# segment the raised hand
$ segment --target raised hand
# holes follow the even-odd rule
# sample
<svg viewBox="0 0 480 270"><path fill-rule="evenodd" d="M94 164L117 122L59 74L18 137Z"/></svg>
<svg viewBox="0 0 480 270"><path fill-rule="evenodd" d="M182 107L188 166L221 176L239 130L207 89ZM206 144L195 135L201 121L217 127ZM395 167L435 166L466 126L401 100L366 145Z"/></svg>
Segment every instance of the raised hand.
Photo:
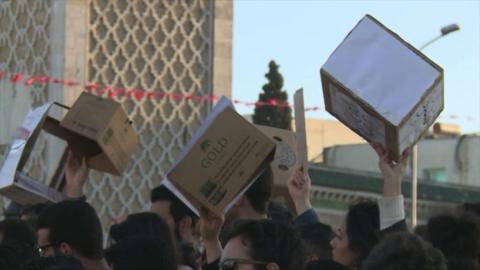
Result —
<svg viewBox="0 0 480 270"><path fill-rule="evenodd" d="M65 196L71 198L78 198L83 196L83 187L87 179L88 173L88 169L86 163L86 159L84 156L80 162L73 154L71 150L69 150L67 159L65 167L65 176L66 182L64 187L62 191Z"/></svg>
<svg viewBox="0 0 480 270"><path fill-rule="evenodd" d="M221 230L225 220L224 216L218 217L214 215L207 210L202 208L200 211L200 231L206 251L207 258L207 262L210 263L220 258L222 252L222 248L219 239Z"/></svg>
<svg viewBox="0 0 480 270"><path fill-rule="evenodd" d="M384 184L383 195L386 197L397 196L401 194L401 184L402 178L405 173L405 170L407 166L407 162L409 155L409 147L403 153L401 158L397 163L388 157L388 152L381 146L377 144L371 144L372 148L374 149L377 154L379 158L378 166L384 178Z"/></svg>
<svg viewBox="0 0 480 270"><path fill-rule="evenodd" d="M297 212L297 216L301 214L312 207L310 201L311 182L310 178L303 168L299 167L295 171L291 178L289 179L288 183L288 187L289 193L295 205L296 210Z"/></svg>

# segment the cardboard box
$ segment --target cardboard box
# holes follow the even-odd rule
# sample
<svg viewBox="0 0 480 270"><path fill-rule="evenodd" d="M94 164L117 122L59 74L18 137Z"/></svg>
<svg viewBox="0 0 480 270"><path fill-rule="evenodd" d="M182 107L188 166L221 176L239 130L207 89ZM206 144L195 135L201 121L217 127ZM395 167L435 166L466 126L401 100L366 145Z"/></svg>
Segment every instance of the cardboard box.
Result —
<svg viewBox="0 0 480 270"><path fill-rule="evenodd" d="M87 156L87 167L120 176L128 164L130 156L135 150L138 140L136 134L131 125L131 123L120 104L114 101L101 98L88 93L82 93L65 116L60 123L61 126L70 131L80 135L74 138L67 138L70 147L76 156L82 157Z"/></svg>
<svg viewBox="0 0 480 270"><path fill-rule="evenodd" d="M299 161L297 157L297 151L295 137L295 133L291 131L283 129L260 125L256 125L256 127L273 141L275 142L276 146L275 156L273 160L270 164L273 173L274 181L274 185L281 187L286 187L288 180L292 175L297 166L299 166Z"/></svg>
<svg viewBox="0 0 480 270"><path fill-rule="evenodd" d="M273 158L275 147L275 143L235 111L232 104L225 98L221 98L209 115L180 154L167 176L162 183L181 199L197 214L200 207L204 207L214 214L219 215L226 213L260 174Z"/></svg>
<svg viewBox="0 0 480 270"><path fill-rule="evenodd" d="M331 55L320 71L326 109L339 120L367 141L377 143L387 149L391 158L398 161L403 151L417 142L422 135L435 120L443 109L443 69L371 16L367 15L353 29Z"/></svg>
<svg viewBox="0 0 480 270"><path fill-rule="evenodd" d="M270 164L273 176L273 182L272 199L274 199L290 209L295 210L294 204L288 190L288 182L295 171L295 169L301 165L301 161L298 157L295 133L289 130L260 125L256 125L257 128L276 143L275 157Z"/></svg>
<svg viewBox="0 0 480 270"><path fill-rule="evenodd" d="M0 194L5 196L21 204L33 204L47 201L58 202L64 199L63 195L55 188L60 188L63 178L63 173L65 158L65 152L57 165L54 168L55 172L52 178L47 180L50 186L41 183L26 174L22 171L30 155L34 145L42 129L56 136L67 136L67 132L60 127L58 120L48 115L49 110L54 107L65 108L64 106L58 103L48 103L29 112L19 128L9 149L0 171Z"/></svg>

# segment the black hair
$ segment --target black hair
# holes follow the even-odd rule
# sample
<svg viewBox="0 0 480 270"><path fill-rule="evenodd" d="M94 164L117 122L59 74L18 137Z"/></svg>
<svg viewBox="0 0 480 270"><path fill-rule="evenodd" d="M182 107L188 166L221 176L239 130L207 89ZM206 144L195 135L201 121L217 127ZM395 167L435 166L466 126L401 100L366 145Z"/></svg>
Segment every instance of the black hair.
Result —
<svg viewBox="0 0 480 270"><path fill-rule="evenodd" d="M294 216L290 209L287 208L280 203L276 201L270 201L268 204L267 213L267 217L272 220L277 221L284 224L288 226L294 226Z"/></svg>
<svg viewBox="0 0 480 270"><path fill-rule="evenodd" d="M192 220L192 228L198 220L198 216L187 206L179 199L169 190L165 186L161 185L153 189L152 189L150 197L151 203L159 201L170 201L170 212L176 224L186 217L190 217Z"/></svg>
<svg viewBox="0 0 480 270"><path fill-rule="evenodd" d="M57 256L45 257L37 257L33 259L23 266L20 270L84 270L84 268L79 260L73 257L68 257L61 255L55 255Z"/></svg>
<svg viewBox="0 0 480 270"><path fill-rule="evenodd" d="M159 269L166 270L176 270L177 266L174 253L174 248L163 240L157 237L147 236L132 236L121 240L106 251L105 257L114 270L135 270L139 269L146 270L155 270Z"/></svg>
<svg viewBox="0 0 480 270"><path fill-rule="evenodd" d="M334 236L333 229L332 231L331 227L325 224L317 222L317 223L299 226L296 229L300 234L305 245L306 251L308 255L314 255L320 260L328 260L332 258L332 248L330 242Z"/></svg>
<svg viewBox="0 0 480 270"><path fill-rule="evenodd" d="M37 221L39 216L43 211L45 209L50 205L52 204L48 203L38 203L36 204L30 205L26 205L22 208L21 212L21 216L22 216L26 217L26 221L31 224L34 229L37 225Z"/></svg>
<svg viewBox="0 0 480 270"><path fill-rule="evenodd" d="M366 258L372 249L378 242L380 238L380 232L379 209L378 205L376 202L369 200L362 200L350 206L346 216L346 231L349 241L349 249L355 253L357 261L356 262L357 266Z"/></svg>
<svg viewBox="0 0 480 270"><path fill-rule="evenodd" d="M131 236L137 236L141 235L148 236L159 237L163 239L173 246L173 241L172 236L170 230L168 226L161 217L154 213L146 212L129 215L125 221L119 224L112 225L110 229L110 235L113 240L117 242L124 238Z"/></svg>
<svg viewBox="0 0 480 270"><path fill-rule="evenodd" d="M19 270L21 266L34 257L38 254L35 252L35 248L23 242L9 241L10 242L0 244L0 269L11 270Z"/></svg>
<svg viewBox="0 0 480 270"><path fill-rule="evenodd" d="M84 201L74 200L67 200L50 206L43 211L38 220L37 229L49 229L49 240L52 246L58 248L62 242L69 244L72 248L82 256L91 259L98 259L102 258L102 249L103 241L102 228L98 217L93 207Z"/></svg>
<svg viewBox="0 0 480 270"><path fill-rule="evenodd" d="M254 260L268 262L273 262L277 264L280 269L303 269L306 262L306 258L304 248L299 234L295 232L293 228L277 222L269 220L246 220L237 222L230 232L227 237L227 244L230 239L239 236L244 241L248 242L250 247L250 255ZM262 268L257 265L257 270Z"/></svg>
<svg viewBox="0 0 480 270"><path fill-rule="evenodd" d="M426 270L447 270L446 260L445 259L440 251L424 241L419 236L406 232L399 232L386 235L371 252L362 265L362 270L415 270L419 269Z"/></svg>
<svg viewBox="0 0 480 270"><path fill-rule="evenodd" d="M22 220L10 218L0 222L0 234L3 236L2 243L6 243L12 241L16 241L23 242L27 244L32 247L36 246L37 241L35 232L31 225Z"/></svg>
<svg viewBox="0 0 480 270"><path fill-rule="evenodd" d="M480 229L479 220L474 215L465 213L459 216L449 215L439 215L429 219L425 235L425 239L431 243L435 247L441 250L447 259L449 270L462 269L468 270L473 269L480 269L479 261L480 249Z"/></svg>
<svg viewBox="0 0 480 270"><path fill-rule="evenodd" d="M265 214L267 211L267 204L270 199L272 191L273 183L273 175L271 167L267 166L265 169L255 181L247 190L244 195L248 200L255 211L261 214Z"/></svg>

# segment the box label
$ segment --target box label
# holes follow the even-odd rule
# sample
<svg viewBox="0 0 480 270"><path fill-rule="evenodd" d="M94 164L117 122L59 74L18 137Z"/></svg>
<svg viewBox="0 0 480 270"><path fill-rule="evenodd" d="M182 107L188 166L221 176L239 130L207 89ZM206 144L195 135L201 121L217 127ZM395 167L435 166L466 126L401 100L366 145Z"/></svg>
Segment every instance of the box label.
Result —
<svg viewBox="0 0 480 270"><path fill-rule="evenodd" d="M337 86L329 82L329 90L331 101L332 112L339 118L344 121L347 125L349 127L360 135L369 142L375 142L380 144L386 148L385 125L380 120L372 116L366 111L350 97L340 91Z"/></svg>
<svg viewBox="0 0 480 270"><path fill-rule="evenodd" d="M399 133L400 149L399 148L401 154L405 149L413 144L417 140L421 133L431 125L435 121L437 113L442 109L443 101L443 81L439 81L430 94L417 108L414 114L408 120L400 129Z"/></svg>

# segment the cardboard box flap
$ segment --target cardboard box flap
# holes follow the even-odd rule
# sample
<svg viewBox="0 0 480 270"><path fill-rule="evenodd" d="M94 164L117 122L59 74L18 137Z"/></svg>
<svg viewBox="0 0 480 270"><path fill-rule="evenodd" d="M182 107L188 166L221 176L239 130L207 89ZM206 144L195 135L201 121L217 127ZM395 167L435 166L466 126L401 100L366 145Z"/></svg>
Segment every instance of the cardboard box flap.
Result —
<svg viewBox="0 0 480 270"><path fill-rule="evenodd" d="M371 107L394 125L400 124L404 116L415 107L418 101L443 73L440 67L432 62L406 42L386 28L370 16L365 16L332 54L321 68L345 87L351 90L354 95L367 102Z"/></svg>
<svg viewBox="0 0 480 270"><path fill-rule="evenodd" d="M65 199L64 195L56 190L45 185L39 182L27 175L18 171L16 179L16 184L24 190L28 190L29 192L34 194L43 199L44 201L59 202Z"/></svg>

